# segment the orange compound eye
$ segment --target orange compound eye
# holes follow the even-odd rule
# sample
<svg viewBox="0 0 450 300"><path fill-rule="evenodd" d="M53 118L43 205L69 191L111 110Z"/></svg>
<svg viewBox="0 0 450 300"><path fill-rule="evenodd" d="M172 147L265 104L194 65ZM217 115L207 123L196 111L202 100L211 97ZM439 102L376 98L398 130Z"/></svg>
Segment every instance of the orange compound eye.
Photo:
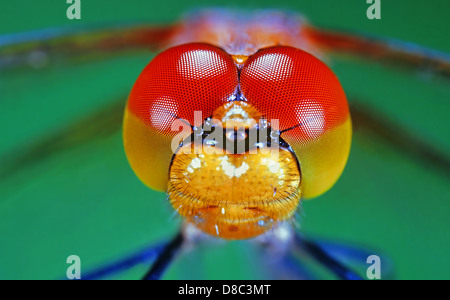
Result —
<svg viewBox="0 0 450 300"><path fill-rule="evenodd" d="M194 111L201 111L204 117L208 117L218 107L228 100L236 90L238 84L237 69L231 57L223 50L212 45L193 43L195 44L187 44L171 48L163 52L153 59L143 71L136 82L129 98L128 109L150 127L160 132L172 135L177 132L171 132L171 125L176 117L184 119L193 124Z"/></svg>
<svg viewBox="0 0 450 300"><path fill-rule="evenodd" d="M278 46L260 50L247 60L240 74L240 86L243 94L249 102L253 105L269 120L277 119L281 130L287 130L281 135L291 146L296 154L301 166L303 182L303 193L306 198L318 196L330 188L339 177L346 163L349 153L351 137L351 126L348 105L345 94L336 76L325 64L311 54L295 48Z"/></svg>
<svg viewBox="0 0 450 300"><path fill-rule="evenodd" d="M207 44L194 43L182 45L168 49L154 58L140 74L130 94L124 120L124 144L126 153L131 166L139 178L146 184L154 189L163 191L167 189L168 173L173 153L171 147L171 138L180 131L178 127L175 131L171 128L174 121L178 118L186 120L192 125L200 125L194 123L194 111L201 111L204 118L209 116L235 93L238 85L238 72L232 58L221 49Z"/></svg>
<svg viewBox="0 0 450 300"><path fill-rule="evenodd" d="M331 129L345 121L349 114L348 106L345 94L338 80L332 71L323 63L315 57L308 53L298 49L289 47L274 47L259 51L247 61L242 71L240 79L242 92L250 103L256 107L269 119L279 119L281 131L298 125L295 130L290 130L289 135L295 137L296 142L307 142L320 136Z"/></svg>

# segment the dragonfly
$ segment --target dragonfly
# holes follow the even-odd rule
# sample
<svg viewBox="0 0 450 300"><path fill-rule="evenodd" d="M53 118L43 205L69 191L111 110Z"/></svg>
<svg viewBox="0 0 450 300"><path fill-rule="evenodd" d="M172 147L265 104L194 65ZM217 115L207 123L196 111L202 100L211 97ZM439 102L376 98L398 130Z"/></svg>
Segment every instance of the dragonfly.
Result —
<svg viewBox="0 0 450 300"><path fill-rule="evenodd" d="M66 61L117 55L128 51L145 49L160 53L155 59L165 63L173 58L176 52L178 56L194 51L208 51L221 58L220 63L238 65L228 70L244 76L250 62L258 62L258 54L269 61L275 57L311 57L311 63L322 66L321 60L327 61L329 55L350 56L389 65L427 72L446 79L450 74L450 55L409 43L383 38L379 38L318 28L308 23L304 17L281 11L266 11L242 12L216 9L196 12L179 22L168 25L145 25L108 28L51 30L20 34L7 35L0 38L0 69L6 71L29 67L42 68L54 61ZM288 278L309 278L311 275L298 257L309 256L340 279L361 279L360 275L343 262L350 260L365 264L371 252L345 245L312 239L297 231L288 220L282 218L281 222L274 227L254 226L238 238L250 238L267 251L267 257L277 256L273 263L280 272L289 274ZM205 222L214 226L209 229L202 229L199 222L190 220L184 223L179 233L170 241L161 243L94 270L83 276L84 279L97 279L124 271L138 264L153 262L150 270L144 275L143 279L159 279L187 245L195 245L214 239L214 235L224 238L234 238L233 233L236 229L230 231L231 237L224 235L215 223ZM124 103L118 103L31 148L6 164L2 169L1 176L5 178L25 165L106 133L120 130ZM450 162L443 153L414 136L403 131L363 106L354 105L351 98L349 112L343 95L342 105L338 109L345 110L343 118L351 119L355 126L362 127L414 158L436 166L447 174L450 169ZM144 183L155 189L167 191L167 180L170 167L166 160L180 168L187 168L177 164L172 152L153 144L142 145L137 141L131 141L133 133L140 130L132 126L126 113L124 127L124 139L135 146L125 146L132 167ZM324 192L332 186L342 171L350 149L348 143L340 149L333 149L339 163L335 171L330 171L334 166L328 164L329 172L334 174L324 186L304 192L314 197ZM174 120L180 119L172 108L171 100L166 99L150 122L161 124L160 116ZM134 93L140 95L149 91L137 89L137 83L130 96L127 113L143 104L132 98ZM241 82L244 94L251 95L252 86L258 86L249 74L247 87ZM307 119L301 124L290 124L293 130L316 123L314 114L311 120ZM150 169L137 170L145 159L137 153L151 157ZM315 176L302 168L307 162L299 167L307 182ZM227 84L225 80L214 89L214 94L220 94ZM189 129L198 129L201 125L186 120ZM236 83L232 83L233 95L244 103L243 95L233 93ZM76 132L84 132L78 139L67 139ZM86 130L93 122L103 129ZM276 85L283 85L283 79L272 77ZM295 206L288 214L290 219L299 207ZM316 138L323 133L310 133L310 138ZM178 202L173 209L179 211L181 207ZM175 194L180 192L172 189L168 196ZM180 89L179 94L193 92ZM328 82L336 79L330 73ZM296 197L300 206L300 195L295 193ZM279 63L282 68L288 61ZM256 95L263 92L253 90ZM346 129L348 136L352 129ZM262 101L267 101L263 94ZM239 110L245 110L242 105Z"/></svg>

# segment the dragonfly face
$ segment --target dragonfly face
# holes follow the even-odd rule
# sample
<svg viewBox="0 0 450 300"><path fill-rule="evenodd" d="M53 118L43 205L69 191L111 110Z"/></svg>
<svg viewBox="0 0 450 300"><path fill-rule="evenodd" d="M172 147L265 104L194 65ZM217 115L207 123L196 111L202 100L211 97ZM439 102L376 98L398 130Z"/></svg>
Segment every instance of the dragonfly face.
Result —
<svg viewBox="0 0 450 300"><path fill-rule="evenodd" d="M174 155L170 169L168 194L173 208L190 222L205 232L225 239L239 239L255 237L274 227L278 223L292 218L299 203L301 178L299 165L294 152L284 141L280 141L275 131L259 118L261 114L246 101L231 101L224 104L214 112L212 118L208 118L205 123L215 122L210 133L200 139L186 139Z"/></svg>
<svg viewBox="0 0 450 300"><path fill-rule="evenodd" d="M336 182L344 167L350 150L351 128L348 107L345 95L337 79L330 69L314 56L296 48L281 46L265 48L250 56L230 55L220 48L207 44L191 43L170 48L157 56L143 71L130 94L124 125L125 148L131 165L143 182L154 189L167 190L173 208L189 222L208 234L227 239L243 239L257 236L292 218L303 195L310 198L325 192ZM193 129L200 129L200 133L185 131L185 139L176 151L170 152L173 136L180 134L178 126L172 126L181 119ZM201 124L194 118L195 111L207 117ZM267 129L266 138L262 138L262 129ZM273 137L281 134L280 140L272 141ZM202 136L205 130L210 130L209 135ZM195 135L202 137L195 141Z"/></svg>
<svg viewBox="0 0 450 300"><path fill-rule="evenodd" d="M405 123L389 120L383 109L410 120L413 129L442 136L435 120L444 120L445 105L436 106L436 100L445 99L448 91L446 81L429 81L431 73L449 78L450 58L447 54L404 42L318 28L306 23L303 18L276 11L237 12L225 10L205 10L178 22L166 25L108 26L101 28L72 27L0 36L0 67L5 90L2 103L10 111L16 99L44 103L49 107L69 98L65 85L57 95L58 84L52 80L51 89L24 89L15 76L30 66L59 77L59 70L88 59L105 58L132 50L144 50L146 62L149 48L160 53L143 71L131 92L125 114L123 137L128 158L135 173L151 188L169 193L173 208L188 222L181 234L169 243L153 247L88 274L83 278L98 278L125 270L144 261L156 261L150 278L160 278L177 250L186 244L184 240L201 231L226 239L242 239L260 235L255 241L277 246L277 255L264 256L281 258L272 270L290 271L297 263L289 258L311 256L340 278L353 279L338 261L347 261L343 254L350 253L351 260L366 267L366 258L372 254L325 243L315 242L290 229L289 223L301 200L321 195L333 185L345 166L350 145L351 127L347 101L338 81L328 68L308 52L320 58L329 53L339 69L339 60L357 57L377 63L400 64L412 73L370 71L372 65L362 64L340 77L347 89L354 89L351 101L353 123L360 129L354 149L353 164L347 181L341 182L341 190L314 208L321 212L312 218L332 230L330 234L350 233L353 239L367 245L383 244L382 240L372 242L372 237L384 237L383 249L395 252L396 262L409 267L413 257L403 255L413 249L418 253L429 253L428 243L416 243L422 239L440 244L441 236L431 237L430 232L439 232L448 221L444 202L448 194L445 188L430 194L434 181L424 175L419 162L432 166L448 175L450 163L444 150L433 147L433 139L422 138ZM59 207L61 199L83 212L92 209L91 199L101 200L100 193L108 201L115 199L117 214L123 216L130 203L123 202L130 196L127 189L121 194L110 188L111 184L123 189L127 180L104 176L105 185L89 167L79 178L80 185L92 178L86 188L72 185L73 165L82 165L74 155L68 160L61 156L69 173L52 172L71 178L58 180L59 195L51 171L47 175L50 182L38 181L46 201L40 210L35 189L23 189L20 203L14 210L3 209L2 220L10 219L8 226L3 226L3 238L9 237L2 252L7 263L13 262L10 252L20 259L23 244L35 244L35 232L51 232L60 225L49 207ZM47 158L59 159L57 153L86 144L102 150L101 159L114 148L122 154L117 144L94 145L90 143L119 130L123 114L123 96L119 101L101 108L98 112L60 128L55 114L33 114L44 120L53 119L54 131L48 132L49 124L35 122L48 137L20 149L3 161L0 172L2 180ZM166 228L165 223L147 212L158 212L157 205L141 209L149 201L137 202L149 194L132 195L134 208L127 230L140 230L147 240L149 231L138 227L148 222ZM72 236L94 231L96 240L102 232L98 222L109 231L117 224L117 217L110 223L98 213L86 227L72 226ZM83 244L78 239L68 239L58 247L54 243L45 253L64 253L81 245L93 250L92 240L87 234ZM76 82L87 93L78 97L98 104L98 96L90 95L89 70L98 68L93 64ZM382 162L378 151L364 152L376 145L395 148L402 154ZM101 249L117 249L117 241L131 247L133 239L123 233L122 238L103 238ZM30 267L27 274L11 263L3 272L31 277L36 276L35 269ZM39 275L55 278L61 263L48 254L47 264L55 264L55 273ZM35 73L36 85L47 87L47 76ZM40 260L43 252L27 253L28 262ZM15 128L31 115L26 114L10 123ZM424 69L428 73L425 81L412 75ZM50 222L26 227L34 218ZM111 90L111 82L107 80L97 90ZM409 155L414 158L411 168L402 165ZM351 222L343 226L329 226L345 219ZM366 98L381 106L361 105ZM288 278L305 278L304 274L289 273ZM428 214L424 213L423 198L431 199L427 203ZM415 116L410 108L415 104L421 112ZM417 122L428 114L422 114L429 107L427 122ZM374 213L387 222L372 220ZM428 187L421 192L410 185ZM76 108L84 105L73 97ZM114 164L106 156L104 166ZM267 137L261 138L262 129L267 129ZM98 157L89 152L88 157L94 161ZM435 251L445 256L445 247ZM27 110L17 106L20 116ZM111 72L101 68L100 76ZM429 105L423 106L423 99L430 99ZM269 152L273 146L278 146L278 152ZM21 220L25 227L17 227L17 220ZM117 86L128 76L114 82ZM10 130L19 137L20 131ZM123 159L118 155L113 162Z"/></svg>

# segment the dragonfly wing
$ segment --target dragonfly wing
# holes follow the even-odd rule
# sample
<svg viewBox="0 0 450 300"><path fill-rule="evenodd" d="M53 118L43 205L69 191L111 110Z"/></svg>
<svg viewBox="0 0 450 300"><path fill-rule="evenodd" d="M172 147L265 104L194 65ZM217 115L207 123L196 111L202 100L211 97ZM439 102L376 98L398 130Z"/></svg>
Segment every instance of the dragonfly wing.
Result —
<svg viewBox="0 0 450 300"><path fill-rule="evenodd" d="M434 166L437 170L441 170L446 176L450 176L450 158L437 147L424 139L419 137L413 132L388 119L387 117L377 112L372 108L366 105L361 104L362 101L353 98L350 105L352 118L353 123L356 131L361 131L375 136L397 149L401 153L406 154L415 161L420 162Z"/></svg>
<svg viewBox="0 0 450 300"><path fill-rule="evenodd" d="M140 50L157 50L163 48L176 30L178 25L172 25L154 26L153 25L133 25L109 26L98 28L63 28L47 29L23 33L9 34L0 36L0 69L10 69L25 66L29 66L37 68L43 67L54 61L66 61L71 59L99 54L96 58L99 57L103 58L115 53L121 53L125 51Z"/></svg>
<svg viewBox="0 0 450 300"><path fill-rule="evenodd" d="M344 54L355 56L366 59L371 59L393 64L402 65L410 68L427 71L439 74L445 77L450 77L450 54L431 49L408 42L401 41L393 39L373 37L368 35L357 34L320 29L311 27L308 27L307 34L309 41L322 49L333 54Z"/></svg>

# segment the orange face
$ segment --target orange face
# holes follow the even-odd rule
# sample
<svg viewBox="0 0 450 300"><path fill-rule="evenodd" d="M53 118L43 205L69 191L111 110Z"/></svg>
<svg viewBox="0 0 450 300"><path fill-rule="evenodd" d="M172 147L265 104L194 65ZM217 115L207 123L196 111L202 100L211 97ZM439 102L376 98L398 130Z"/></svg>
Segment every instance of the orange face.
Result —
<svg viewBox="0 0 450 300"><path fill-rule="evenodd" d="M342 172L349 154L351 135L351 125L347 101L341 86L336 77L328 67L312 55L296 48L279 46L263 49L250 56L231 56L221 49L207 44L186 44L166 50L149 63L137 80L130 95L124 122L124 144L129 161L134 171L143 182L153 189L167 191L173 208L189 222L208 234L228 239L241 239L254 237L293 217L302 197L311 198L322 194L334 184ZM173 147L174 137L183 137ZM180 124L187 124L187 129L181 130Z"/></svg>

